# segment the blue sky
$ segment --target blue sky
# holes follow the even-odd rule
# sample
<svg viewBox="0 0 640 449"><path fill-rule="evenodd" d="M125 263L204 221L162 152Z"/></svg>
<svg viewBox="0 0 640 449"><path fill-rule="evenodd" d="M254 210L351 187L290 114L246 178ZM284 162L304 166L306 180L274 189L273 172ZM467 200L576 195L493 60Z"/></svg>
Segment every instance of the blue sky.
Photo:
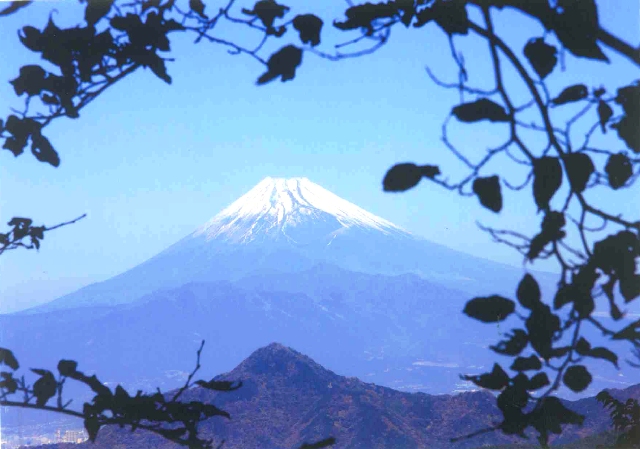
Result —
<svg viewBox="0 0 640 449"><path fill-rule="evenodd" d="M428 239L474 255L520 266L523 259L511 249L497 245L475 225L475 221L532 234L540 225L529 193L505 193L505 210L498 216L482 208L475 198L462 198L426 182L404 195L383 193L380 184L386 170L396 162L437 163L453 179L460 175L460 165L447 152L440 138L440 127L449 110L459 102L457 92L444 90L431 82L424 71L428 64L441 79L455 80L456 72L444 34L434 25L419 30L395 28L390 43L373 55L334 63L307 53L294 82L254 85L263 68L249 57L228 55L226 49L204 42L194 46L192 35L174 35L172 46L175 61L167 65L174 82L170 87L148 71L136 72L82 111L78 120L62 119L49 126L47 134L63 159L59 169L38 162L29 153L15 159L8 150L0 151L0 218L4 223L14 216L32 216L37 222L51 225L87 213L89 217L76 224L47 234L40 252L13 251L0 257L0 311L14 310L47 301L87 284L106 279L139 264L186 235L267 176L286 177L303 176L367 210ZM40 2L1 22L0 33L5 63L0 68L0 99L5 116L22 105L7 81L16 77L20 66L40 60L20 45L16 32L23 25L45 26L50 9L57 9L54 19L61 27L77 23L82 16L81 4L70 2ZM639 78L637 70L605 48L612 65L598 64L566 57L567 72L556 71L550 78L549 88L556 92L577 79L591 86L618 87ZM601 8L601 23L617 35L633 44L639 42L638 1L625 1ZM468 154L477 157L507 134L499 125L453 125L454 142ZM456 40L469 67L471 83L489 88L486 44L474 36ZM541 32L540 27L510 11L496 14L496 26L519 55L527 37ZM628 217L637 212L633 192L609 197L603 189L592 194L605 204L613 204ZM342 16L344 1L323 2L322 9L307 4L327 22ZM330 52L332 44L348 40L350 35L338 32L327 23L322 48ZM219 32L240 41L256 42L244 29L230 28ZM505 74L516 97L522 88L510 72ZM270 50L297 39L292 30ZM539 135L529 135L531 145L542 145ZM537 269L553 269L553 265L537 265Z"/></svg>

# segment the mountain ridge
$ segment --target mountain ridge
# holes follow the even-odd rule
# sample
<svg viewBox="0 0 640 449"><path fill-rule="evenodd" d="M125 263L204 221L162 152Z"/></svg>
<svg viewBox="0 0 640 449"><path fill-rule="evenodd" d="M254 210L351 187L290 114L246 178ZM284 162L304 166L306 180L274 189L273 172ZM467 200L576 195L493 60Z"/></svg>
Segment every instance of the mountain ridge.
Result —
<svg viewBox="0 0 640 449"><path fill-rule="evenodd" d="M416 236L387 221L364 210L304 178L281 179L267 178L194 231L159 253L131 269L99 283L94 283L42 305L16 313L27 314L94 305L115 305L128 303L159 289L176 287L192 281L238 280L252 274L276 269L282 272L300 272L324 261L354 272L391 275L414 273L428 280L464 290L470 294L508 285L509 291L520 279L524 270L466 254ZM550 274L537 273L542 289L556 281Z"/></svg>
<svg viewBox="0 0 640 449"><path fill-rule="evenodd" d="M232 419L213 418L202 423L199 430L202 437L214 439L214 443L225 440L224 448L295 449L305 442L316 441L332 435L338 440L333 449L381 448L408 449L420 448L441 449L468 449L489 445L503 445L527 442L516 437L494 432L452 444L451 438L471 433L499 421L501 416L493 395L486 391L446 395L401 392L352 377L345 377L323 367L312 359L289 346L273 342L254 351L231 371L214 377L218 380L243 381L243 386L234 392L214 392L198 387L187 390L181 400L212 403L230 413ZM585 415L585 426L566 426L561 436L551 436L552 445L565 444L605 432L609 429L609 414L591 397L575 401L562 401L567 405ZM95 444L86 443L68 447L100 449L117 447L121 449L174 449L176 445L143 431L132 432L112 427L101 429ZM620 399L640 398L640 384L624 390L612 390L612 394ZM535 438L532 430L528 435Z"/></svg>
<svg viewBox="0 0 640 449"><path fill-rule="evenodd" d="M277 238L282 236L295 244L303 243L290 234L290 229L305 225L312 221L319 222L326 227L327 235L338 232L343 228L356 227L407 236L412 236L409 232L343 199L305 178L276 178L266 177L248 192L216 215L192 234L195 238L203 234L207 240L219 238L229 241L247 244L262 235Z"/></svg>

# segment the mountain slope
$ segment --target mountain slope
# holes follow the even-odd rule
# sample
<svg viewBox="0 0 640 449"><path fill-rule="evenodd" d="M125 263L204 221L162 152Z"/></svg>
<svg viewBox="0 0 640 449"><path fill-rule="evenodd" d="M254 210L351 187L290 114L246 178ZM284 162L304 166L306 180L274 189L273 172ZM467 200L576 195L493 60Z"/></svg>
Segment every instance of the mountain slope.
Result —
<svg viewBox="0 0 640 449"><path fill-rule="evenodd" d="M146 387L153 388L156 381L162 387L165 372L190 367L193 355L189 348L194 348L203 337L214 355L208 364L214 371L227 370L240 362L239 356L274 340L296 345L322 362L349 374L366 376L370 372L377 382L402 387L408 378L422 370L431 371L429 384L416 378L409 383L436 392L452 391L458 382L457 371L466 365L479 365L488 352L478 353L475 345L464 345L465 341L488 344L495 337L496 328L472 322L460 313L466 298L464 293L431 283L414 275L388 276L354 273L324 264L296 274L254 276L234 283L225 281L186 284L177 288L158 291L128 305L62 310L30 315L0 316L0 326L3 330L3 344L18 354L23 364L56 364L60 358L73 358L104 376L106 381L116 380L134 386L144 378ZM434 366L406 371L417 360L431 361ZM465 340L450 340L450 332L459 335L465 331ZM117 363L113 363L113 354L117 354Z"/></svg>
<svg viewBox="0 0 640 449"><path fill-rule="evenodd" d="M273 343L254 352L233 370L216 378L245 382L239 390L227 393L216 393L197 387L187 391L183 399L211 403L231 413L231 420L216 418L204 422L199 429L203 437L213 438L215 443L225 440L224 448L292 449L300 446L302 442L309 442L332 436L338 440L335 449L360 448L429 449L467 448L525 442L515 437L508 437L498 432L488 433L452 444L449 439L491 426L501 416L495 405L495 398L486 392L434 396L421 393L405 393L363 382L355 378L346 378L326 369L301 353L277 343ZM81 444L78 449L128 448L145 449L156 448L167 449L178 447L143 431L132 434L127 430L108 428L101 430L95 445ZM608 414L592 397L567 405L587 415L583 427L566 426L561 437L553 440L553 444L565 443L607 431L609 424ZM640 386L613 393L619 398L640 397Z"/></svg>
<svg viewBox="0 0 640 449"><path fill-rule="evenodd" d="M374 274L392 274L415 273L426 279L470 293L488 292L501 293L510 292L523 273L520 269L474 257L419 238L337 196L304 178L282 179L267 178L194 232L152 258L128 271L102 282L94 284L23 313L34 313L67 308L128 303L156 290L177 287L189 282L234 281L251 274L275 272L300 272L322 262L334 264L348 270ZM547 274L539 274L543 288L555 281Z"/></svg>
<svg viewBox="0 0 640 449"><path fill-rule="evenodd" d="M192 283L150 294L131 304L55 311L37 314L0 316L2 346L11 348L25 367L55 367L60 359L76 359L87 373L97 373L102 380L110 384L121 383L133 392L139 388L150 392L157 387L168 389L179 386L192 365L194 354L201 340L207 340L202 367L210 375L230 370L242 361L241 356L274 340L295 346L322 364L342 373L402 391L419 391L436 394L467 390L472 386L459 380L459 375L485 372L498 357L487 346L499 341L501 332L520 325L516 316L497 326L473 321L460 312L468 298L465 293L445 288L414 275L386 276L350 272L324 263L304 272L252 276L236 282L225 281ZM595 380L583 395L593 395L602 388L633 383L633 373L625 366L619 372L610 364L587 361ZM605 341L596 331L585 327L586 337L594 346L607 345L623 356L629 349ZM3 415L3 425L17 425L20 416L11 411ZM561 394L571 398L563 387Z"/></svg>

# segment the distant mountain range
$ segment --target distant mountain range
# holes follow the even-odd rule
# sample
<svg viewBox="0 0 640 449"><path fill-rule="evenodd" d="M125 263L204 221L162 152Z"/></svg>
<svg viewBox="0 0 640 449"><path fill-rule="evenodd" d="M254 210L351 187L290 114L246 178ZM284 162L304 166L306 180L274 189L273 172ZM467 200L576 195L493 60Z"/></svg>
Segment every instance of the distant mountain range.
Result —
<svg viewBox="0 0 640 449"><path fill-rule="evenodd" d="M90 285L46 304L35 307L24 313L35 313L79 307L128 303L157 290L178 287L189 282L234 281L256 273L298 272L312 267L319 263L329 263L350 271L389 275L415 273L426 279L455 289L474 293L504 289L509 294L523 273L521 269L475 257L420 238L362 209L304 178L267 178L185 238L143 263L106 281ZM545 286L555 281L551 274L539 273Z"/></svg>
<svg viewBox="0 0 640 449"><path fill-rule="evenodd" d="M515 316L497 326L477 322L460 313L470 297L499 293L512 297L524 270L473 257L421 239L325 190L305 178L281 179L267 178L184 239L131 270L29 310L0 317L0 346L12 349L24 367L53 368L61 358L77 360L84 371L96 374L111 385L120 383L130 390L178 387L192 365L194 353L203 338L207 341L203 366L212 375L230 370L242 361L242 356L275 340L297 348L331 369L399 390L437 394L469 390L470 384L459 381L459 374L478 374L491 365L495 355L486 347L497 342L505 332L522 323ZM602 388L635 383L610 366L596 362L593 367L594 381L584 395L593 395ZM30 416L1 411L2 424L12 426L32 420ZM535 273L547 298L555 280L547 273ZM594 327L588 340L595 346L604 340ZM68 388L73 397L81 401L83 392Z"/></svg>
<svg viewBox="0 0 640 449"><path fill-rule="evenodd" d="M230 413L232 419L213 418L204 422L199 428L202 436L213 439L216 444L224 440L224 449L294 449L305 443L332 436L338 440L333 449L391 449L427 448L432 449L474 448L502 445L520 447L528 441L494 432L455 443L450 442L451 438L467 434L499 422L501 415L495 404L495 399L488 391L436 396L422 393L406 393L364 382L352 377L344 377L324 368L303 354L276 342L254 352L233 370L216 378L220 380L242 380L245 384L235 392L219 393L196 387L186 392L183 401L198 401L214 404ZM575 448L595 448L595 443L611 440L609 415L593 397L572 402L565 401L566 405L586 416L583 427L567 426L560 437L552 438L552 446L573 443ZM167 449L180 447L145 431L132 432L114 427L101 429L95 444L85 443L77 445L65 444L41 447L49 449L61 448L86 449ZM611 390L617 399L640 398L640 384L624 390ZM591 440L594 446L585 446Z"/></svg>

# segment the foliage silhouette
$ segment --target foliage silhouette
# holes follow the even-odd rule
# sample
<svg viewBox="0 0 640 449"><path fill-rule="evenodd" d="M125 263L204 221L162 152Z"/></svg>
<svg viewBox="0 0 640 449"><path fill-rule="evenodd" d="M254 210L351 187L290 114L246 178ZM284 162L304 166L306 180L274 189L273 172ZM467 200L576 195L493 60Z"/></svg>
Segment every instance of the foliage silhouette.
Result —
<svg viewBox="0 0 640 449"><path fill-rule="evenodd" d="M50 227L42 226L32 226L33 221L28 218L13 217L8 223L8 226L13 227L6 233L0 233L0 255L6 251L19 248L40 250L41 240L44 239L44 232L53 230L76 222L85 217L86 214L83 215L73 220Z"/></svg>
<svg viewBox="0 0 640 449"><path fill-rule="evenodd" d="M606 408L610 411L614 429L618 434L613 449L627 449L640 447L640 405L636 399L629 399L624 403L612 397L608 391L604 390L595 397Z"/></svg>
<svg viewBox="0 0 640 449"><path fill-rule="evenodd" d="M116 425L122 428L129 427L133 432L137 429L145 429L179 445L194 449L214 448L212 439L204 439L198 436L198 425L203 421L213 417L232 418L229 414L212 404L195 401L180 402L181 396L194 385L213 391L232 392L242 387L242 381L235 382L216 380L192 380L200 367L200 359L204 344L203 340L197 352L196 366L189 375L183 386L173 393L162 393L159 389L153 394L146 394L139 390L135 396L131 396L121 385L117 385L113 391L99 380L95 375L89 376L78 370L78 362L71 360L60 360L57 366L58 374L57 378L51 371L44 369L30 369L33 373L39 376L32 386L28 385L24 375L17 377L15 372L21 367L11 350L0 348L0 365L6 365L11 371L0 371L0 405L5 406L49 411L82 419L90 441L95 442L100 428L109 425ZM85 402L80 410L75 410L69 407L73 401L63 399L64 384L69 380L84 384L96 395L89 402ZM335 439L331 437L314 443L303 443L299 448L329 447L335 443ZM55 405L47 405L52 399L56 400ZM225 440L215 447L221 448Z"/></svg>
<svg viewBox="0 0 640 449"><path fill-rule="evenodd" d="M144 394L139 390L135 396L131 396L119 384L113 392L94 375L88 376L77 369L78 362L70 360L60 360L57 367L58 371L57 379L51 371L43 369L31 369L39 378L32 386L28 385L23 374L20 378L14 376L14 372L4 371L0 373L3 379L0 383L0 405L51 411L83 419L90 441L94 442L101 427L108 425L129 426L133 432L138 428L148 430L180 445L192 448L212 448L212 440L205 440L198 437L197 426L203 420L216 416L231 417L228 413L210 404L195 402L183 403L179 402L180 396L194 384L215 391L234 391L242 386L242 382L235 384L228 382L198 380L192 384L192 379L200 367L200 358L204 344L204 340L197 352L196 366L183 386L171 397L158 391L154 395ZM64 385L69 379L84 384L96 394L91 401L84 404L81 411L70 409L71 400L65 402L62 395ZM1 361L15 372L20 366L10 350L0 348ZM56 405L46 405L53 397L57 400ZM12 395L21 395L23 400L12 400Z"/></svg>
<svg viewBox="0 0 640 449"><path fill-rule="evenodd" d="M553 95L545 82L555 75L559 49L594 63L609 63L604 47L640 67L640 51L601 27L595 0L558 0L554 2L513 0L402 0L351 5L345 10L345 19L332 22L335 29L360 34L329 53L319 50L323 21L314 14L302 13L287 21L290 8L273 0L261 0L240 10L243 16L234 16L231 0L213 16L201 0L190 0L185 10L174 0L132 0L127 3L86 1L85 24L62 30L51 19L42 30L26 25L19 36L23 45L57 67L55 74L35 65L23 66L12 83L17 96L27 95L25 111L9 116L0 127L5 149L19 157L31 141L31 153L40 161L58 167L61 158L43 132L49 123L64 116L76 120L84 107L117 82L145 67L165 82L172 83L162 53L170 50L170 34L177 32L195 33L197 39L228 47L230 53L248 55L267 68L257 81L260 85L279 78L283 82L295 79L305 51L332 61L372 53L387 42L392 28L398 24L419 29L433 22L447 35L459 71L457 83L444 83L427 71L436 85L460 91L460 104L453 107L443 126L443 141L470 173L457 183L442 177L440 167L403 162L392 167L383 178L383 190L397 193L417 186L423 178L465 196L476 196L483 206L498 214L505 208L501 187L520 192L531 182L532 199L542 217L539 233L530 237L516 231L482 227L496 242L507 244L523 254L525 262L555 258L559 267L558 289L553 298L541 298L539 286L533 276L526 273L516 291L517 301L495 295L474 298L466 304L464 314L490 324L515 314L524 324L490 349L502 356L513 357L511 377L497 362L490 373L462 377L482 387L501 391L496 401L503 414L503 422L463 438L495 430L524 437L526 428L536 429L540 445L547 447L550 434L561 434L563 424L580 424L583 418L563 406L552 394L563 384L578 392L589 386L592 376L581 362L588 357L618 366L618 356L607 348L594 348L581 334L582 326L593 326L613 340L625 340L640 349L640 319L619 330L606 326L594 316L595 298L605 297L615 322L624 317L614 293L619 292L627 305L640 296L640 277L637 273L636 258L640 256L640 222L593 204L584 193L595 187L609 187L613 192L631 187L638 177L640 160L640 82L632 82L610 93L603 88L573 83ZM488 126L509 128L509 138L500 145L488 150L478 162L472 162L447 139L447 128L452 118L463 123L483 122ZM479 38L488 44L495 86L490 92L468 85L468 72L455 46L456 38ZM492 11L510 8L545 27L544 36L531 36L519 56L494 29ZM263 36L258 46L248 49L213 34L216 26L222 20L237 24ZM528 169L528 174L520 185L508 184L503 174L480 175L499 154ZM504 80L504 63L516 71L531 99L522 106L516 105ZM595 131L605 132L613 129L627 150L602 149L590 144ZM292 26L300 43L284 45L266 59L260 54L268 39L281 39ZM531 148L521 137L522 130L537 131L548 142L545 148ZM580 111L563 124L552 119L550 110L580 106ZM590 123L584 142L576 143L571 133L578 121ZM38 392L44 398L51 393L50 378L42 376ZM371 47L342 54L340 48L372 41ZM0 15L14 13L29 3L12 2ZM484 25L474 22L468 12L473 8L482 14ZM598 229L586 225L589 218L599 218L603 224ZM522 115L535 112L539 121L525 122ZM12 241L28 236L19 227L17 239L14 229ZM558 343L565 334L571 341L562 347ZM562 199L559 194L563 185L570 187ZM570 244L572 235L580 242L578 246ZM42 233L31 231L38 242ZM577 217L569 208L578 207ZM97 24L107 28L98 33ZM537 371L531 377L523 371ZM598 240L603 231L610 235Z"/></svg>

